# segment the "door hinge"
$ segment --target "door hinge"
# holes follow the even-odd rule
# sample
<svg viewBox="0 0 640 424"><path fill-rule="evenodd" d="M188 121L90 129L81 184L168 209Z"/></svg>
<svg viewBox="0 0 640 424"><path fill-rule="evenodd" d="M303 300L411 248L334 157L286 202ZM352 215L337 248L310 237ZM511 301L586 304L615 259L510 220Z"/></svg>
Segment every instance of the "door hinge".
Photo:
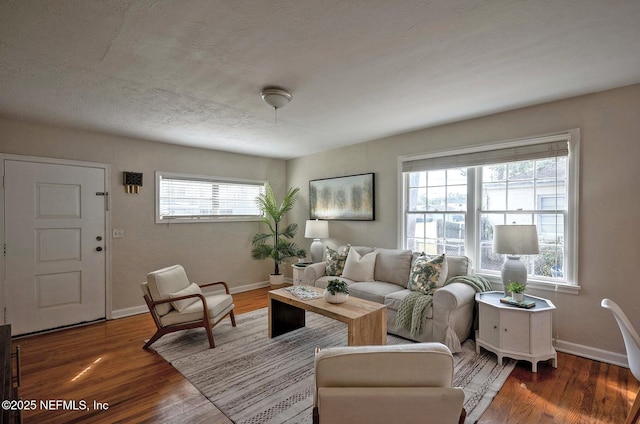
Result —
<svg viewBox="0 0 640 424"><path fill-rule="evenodd" d="M109 193L107 192L96 192L96 195L99 196L104 196L105 198L105 210L108 211L109 211Z"/></svg>

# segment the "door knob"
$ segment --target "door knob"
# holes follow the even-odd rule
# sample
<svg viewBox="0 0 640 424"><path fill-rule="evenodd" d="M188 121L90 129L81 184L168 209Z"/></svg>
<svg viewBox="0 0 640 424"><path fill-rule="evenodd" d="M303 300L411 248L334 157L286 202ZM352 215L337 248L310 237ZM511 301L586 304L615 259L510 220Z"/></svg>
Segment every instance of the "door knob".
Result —
<svg viewBox="0 0 640 424"><path fill-rule="evenodd" d="M96 251L98 251L99 252L103 250L103 248L101 247L96 247Z"/></svg>

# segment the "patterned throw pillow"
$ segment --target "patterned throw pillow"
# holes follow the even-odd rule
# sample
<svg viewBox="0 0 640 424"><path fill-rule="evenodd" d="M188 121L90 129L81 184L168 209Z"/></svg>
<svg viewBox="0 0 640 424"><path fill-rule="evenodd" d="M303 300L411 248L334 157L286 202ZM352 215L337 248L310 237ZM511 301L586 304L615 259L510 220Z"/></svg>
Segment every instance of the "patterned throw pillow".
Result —
<svg viewBox="0 0 640 424"><path fill-rule="evenodd" d="M432 258L425 256L419 256L414 262L411 272L408 284L408 288L413 291L418 291L424 294L432 294L435 289L444 285L447 278L448 270L445 254Z"/></svg>
<svg viewBox="0 0 640 424"><path fill-rule="evenodd" d="M334 250L327 246L326 249L326 276L338 276L342 275L348 254L349 253L350 245L347 245L338 250Z"/></svg>

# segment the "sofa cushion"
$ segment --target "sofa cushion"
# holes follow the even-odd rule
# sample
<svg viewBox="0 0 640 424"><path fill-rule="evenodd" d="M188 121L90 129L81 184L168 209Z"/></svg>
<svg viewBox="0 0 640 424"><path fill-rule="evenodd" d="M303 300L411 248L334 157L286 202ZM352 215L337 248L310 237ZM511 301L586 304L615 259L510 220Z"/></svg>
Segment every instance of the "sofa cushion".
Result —
<svg viewBox="0 0 640 424"><path fill-rule="evenodd" d="M458 276L470 275L472 272L470 259L466 256L461 256L447 255L447 268L448 266L447 278Z"/></svg>
<svg viewBox="0 0 640 424"><path fill-rule="evenodd" d="M349 252L347 257L342 275L346 278L360 282L372 281L374 278L374 273L376 262L376 258L377 252L372 252L362 255L352 248Z"/></svg>
<svg viewBox="0 0 640 424"><path fill-rule="evenodd" d="M336 251L328 246L326 248L326 275L331 276L338 276L342 275L345 263L350 249L349 245L338 248Z"/></svg>
<svg viewBox="0 0 640 424"><path fill-rule="evenodd" d="M408 288L413 291L418 291L427 294L432 293L435 288L440 287L444 284L447 278L447 261L444 254L433 258L427 256L421 257L416 259L412 268L408 284Z"/></svg>
<svg viewBox="0 0 640 424"><path fill-rule="evenodd" d="M411 250L402 250L392 249L376 248L375 250L377 253L375 269L375 280L389 282L400 286L406 288L411 268L412 254Z"/></svg>
<svg viewBox="0 0 640 424"><path fill-rule="evenodd" d="M169 294L169 298L175 298L195 294L203 294L201 289L196 283L192 283L184 289ZM195 302L201 300L196 297L191 297L193 298L184 299L170 302L174 308L180 312L182 312L186 307Z"/></svg>
<svg viewBox="0 0 640 424"><path fill-rule="evenodd" d="M382 304L384 304L385 295L404 289L395 284L379 281L374 281L372 282L355 282L349 285L349 292L352 296Z"/></svg>
<svg viewBox="0 0 640 424"><path fill-rule="evenodd" d="M185 308L181 313L174 309L160 319L162 326L173 325L200 320L203 318L203 303L199 298L198 301L193 303ZM221 314L229 312L233 307L233 300L231 295L225 294L219 294L215 295L205 295L209 314L210 321L220 317Z"/></svg>
<svg viewBox="0 0 640 424"><path fill-rule="evenodd" d="M412 291L408 289L397 291L389 294L385 297L384 302L388 309L394 311L398 311L400 305L404 299L408 294L412 293ZM425 312L427 318L433 318L433 308L431 303Z"/></svg>

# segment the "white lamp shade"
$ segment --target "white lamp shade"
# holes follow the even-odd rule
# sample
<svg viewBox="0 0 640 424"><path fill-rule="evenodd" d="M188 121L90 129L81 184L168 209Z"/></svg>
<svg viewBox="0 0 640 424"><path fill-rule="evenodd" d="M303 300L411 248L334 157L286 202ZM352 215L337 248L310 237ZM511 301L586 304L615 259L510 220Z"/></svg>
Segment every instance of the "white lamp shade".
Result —
<svg viewBox="0 0 640 424"><path fill-rule="evenodd" d="M305 238L320 239L329 238L328 221L311 220L307 220L305 228Z"/></svg>
<svg viewBox="0 0 640 424"><path fill-rule="evenodd" d="M535 225L494 225L493 250L495 253L517 255L538 254L539 250L537 230Z"/></svg>

